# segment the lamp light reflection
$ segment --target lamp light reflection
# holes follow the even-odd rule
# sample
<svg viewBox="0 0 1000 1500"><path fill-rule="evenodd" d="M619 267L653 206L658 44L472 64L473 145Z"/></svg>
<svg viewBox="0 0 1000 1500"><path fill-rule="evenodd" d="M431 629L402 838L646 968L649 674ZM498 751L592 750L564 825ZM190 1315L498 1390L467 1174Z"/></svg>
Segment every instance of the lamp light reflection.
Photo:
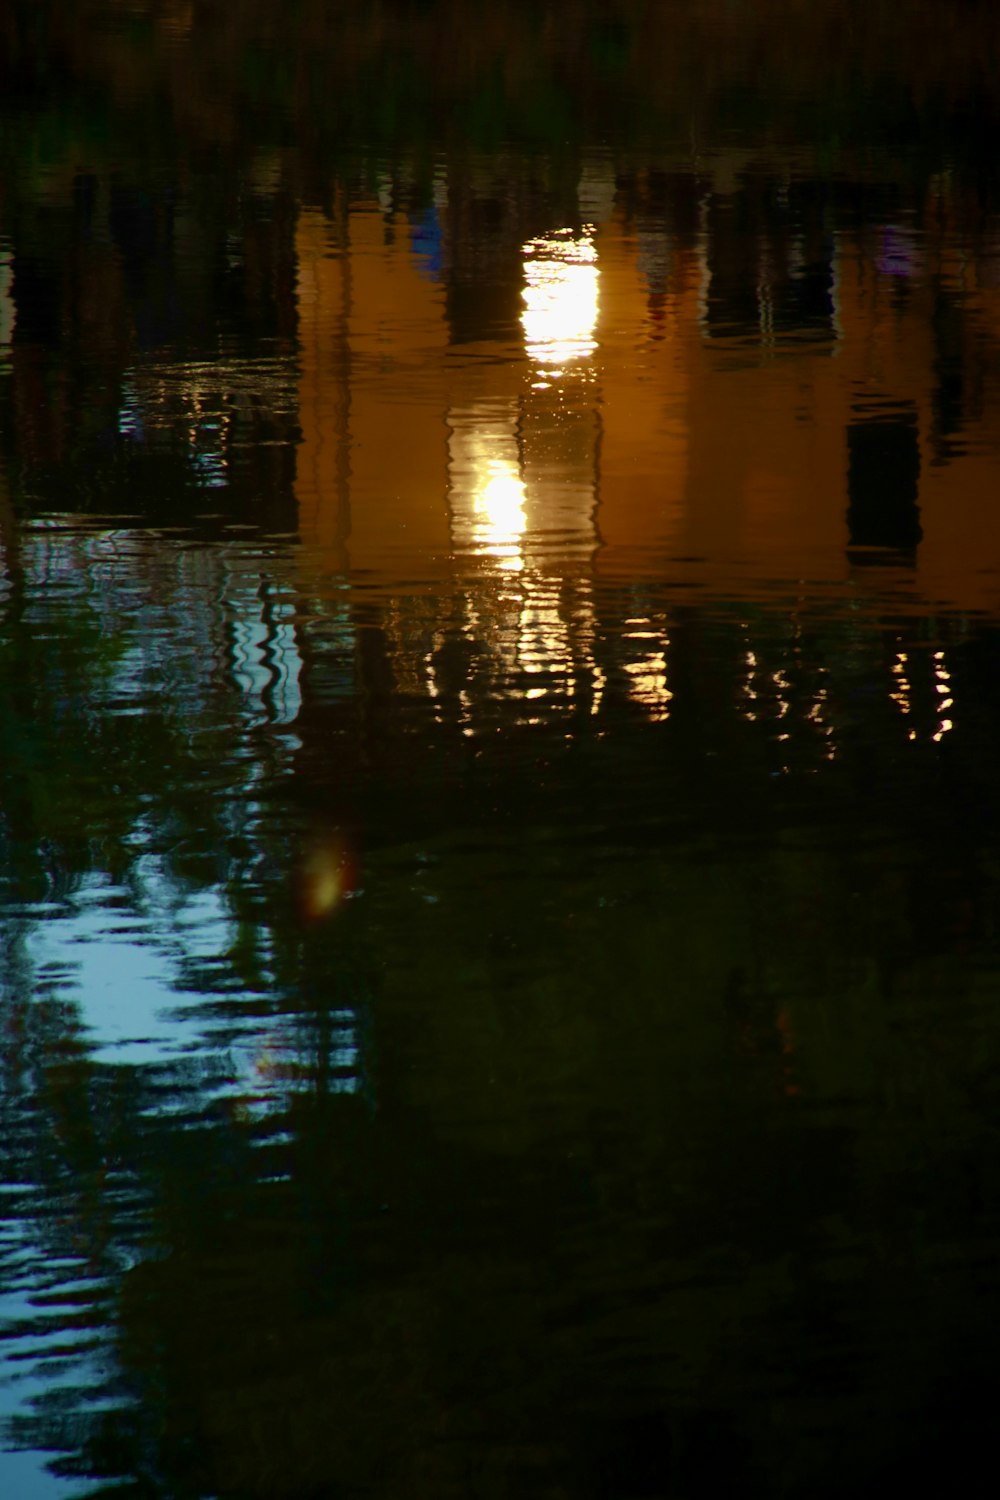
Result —
<svg viewBox="0 0 1000 1500"><path fill-rule="evenodd" d="M664 622L657 629L651 620L644 618L630 618L627 622L628 628L623 639L651 642L651 646L641 647L638 659L625 662L624 667L630 678L630 697L644 708L650 722L662 722L668 718L673 694L668 686L666 653L670 645Z"/></svg>
<svg viewBox="0 0 1000 1500"><path fill-rule="evenodd" d="M488 461L481 478L481 486L474 497L474 545L476 550L496 559L501 569L508 571L518 571L524 566L519 545L527 524L524 506L525 488L515 466L504 460L493 459Z"/></svg>
<svg viewBox="0 0 1000 1500"><path fill-rule="evenodd" d="M944 651L940 650L933 653L935 691L939 698L937 708L940 716L936 731L931 738L935 742L940 742L944 735L953 729L953 720L946 716L946 711L953 708L954 701L952 696L951 675L946 664Z"/></svg>
<svg viewBox="0 0 1000 1500"><path fill-rule="evenodd" d="M525 286L522 294L524 305L521 320L529 356L550 373L557 374L573 361L590 355L596 346L594 335L598 313L598 281L597 252L593 240L593 226L586 225L581 236L575 237L570 229L558 230L523 245Z"/></svg>
<svg viewBox="0 0 1000 1500"><path fill-rule="evenodd" d="M491 560L504 572L519 572L524 566L522 541L527 527L525 483L522 478L516 431L517 410L503 403L496 405L486 404L452 412L449 444L455 543L461 549Z"/></svg>

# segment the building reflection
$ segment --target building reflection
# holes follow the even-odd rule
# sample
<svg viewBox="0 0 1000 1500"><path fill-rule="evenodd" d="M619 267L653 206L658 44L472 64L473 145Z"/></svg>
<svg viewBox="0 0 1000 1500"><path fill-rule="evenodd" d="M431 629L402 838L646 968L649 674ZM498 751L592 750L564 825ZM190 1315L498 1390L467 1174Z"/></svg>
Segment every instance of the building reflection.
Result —
<svg viewBox="0 0 1000 1500"><path fill-rule="evenodd" d="M0 246L0 357L20 473L54 500L71 455L92 444L97 494L122 473L162 519L184 494L186 510L257 516L299 537L295 566L280 585L310 604L278 630L255 595L236 637L272 671L282 630L303 662L286 679L304 699L351 696L374 658L361 635L377 628L387 681L436 705L468 699L462 725L502 704L526 721L600 711L619 694L656 723L677 712L676 611L711 599L782 611L805 599L877 613L888 590L902 611L994 612L998 598L992 345L1000 320L992 241L971 237L949 178L932 179L924 204L880 203L877 188L830 186L719 151L698 168L617 169L600 156L585 162L574 187L476 164L439 163L419 182L400 167L332 186L324 202L294 206L277 158L254 165L242 237L220 225L206 250L192 205L79 173L46 181L47 211L65 220L78 264L68 267L33 223ZM253 331L241 345L206 314L213 277L231 277ZM829 679L798 711L836 745ZM731 662L733 702L746 703L745 660L764 648L749 640ZM461 639L462 681L449 696L441 652ZM77 386L51 374L68 340L80 356ZM781 662L770 662L767 689L793 712ZM890 702L902 691L891 652L882 684Z"/></svg>
<svg viewBox="0 0 1000 1500"><path fill-rule="evenodd" d="M712 597L780 610L792 598L865 601L889 585L915 611L931 587L935 599L978 608L995 600L975 539L982 528L947 525L949 504L976 505L996 450L981 403L959 413L959 395L987 378L956 374L957 350L976 347L955 332L949 270L928 237L888 219L869 233L838 228L839 207L817 183L756 176L752 163L717 156L700 177L651 171L615 177L607 163L587 164L579 196L547 224L531 183L501 189L491 176L438 171L432 219L407 211L393 183L375 200L340 196L331 212L303 209L297 227L301 435L296 484L304 565L372 589L394 682L441 705L440 650L456 634L466 642L464 685L453 700L467 734L495 701L529 724L551 713L598 713L608 691L629 700L654 724L675 710L671 608ZM825 759L837 753L834 677L818 669L804 698L795 661L766 660L764 643L749 641L732 665L734 702L774 720L776 742L787 741L791 716L810 727ZM643 604L609 619L601 599L642 584ZM885 696L899 694L898 674L885 662ZM986 318L991 303L984 289L973 313Z"/></svg>

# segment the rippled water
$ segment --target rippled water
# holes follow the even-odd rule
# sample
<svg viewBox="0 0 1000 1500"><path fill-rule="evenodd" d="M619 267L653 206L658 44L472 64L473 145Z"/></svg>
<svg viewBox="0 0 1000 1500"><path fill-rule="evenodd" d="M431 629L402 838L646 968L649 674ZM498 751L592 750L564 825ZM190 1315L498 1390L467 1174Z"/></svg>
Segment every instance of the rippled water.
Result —
<svg viewBox="0 0 1000 1500"><path fill-rule="evenodd" d="M557 1500L989 1493L999 1334L1000 820L995 769L1000 713L1000 188L993 151L999 20L986 4L607 3L352 5L83 0L52 8L12 0L0 25L0 1484L4 1497L529 1497Z"/></svg>

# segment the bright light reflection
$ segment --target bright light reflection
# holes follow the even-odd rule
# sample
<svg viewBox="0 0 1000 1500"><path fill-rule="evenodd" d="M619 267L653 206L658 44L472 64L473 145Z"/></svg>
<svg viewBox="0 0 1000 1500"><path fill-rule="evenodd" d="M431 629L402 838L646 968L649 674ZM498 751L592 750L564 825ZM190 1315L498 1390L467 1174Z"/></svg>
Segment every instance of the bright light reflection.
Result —
<svg viewBox="0 0 1000 1500"><path fill-rule="evenodd" d="M644 618L634 618L626 621L631 628L625 634L625 640L654 641L659 649L646 649L640 659L623 663L630 678L630 698L644 707L651 722L663 722L669 717L669 705L674 695L668 687L666 650L670 644L665 634L653 627L652 622Z"/></svg>
<svg viewBox="0 0 1000 1500"><path fill-rule="evenodd" d="M520 552L520 542L526 527L526 517L524 507L525 487L514 466L504 460L492 459L487 465L479 489L474 498L475 519L473 537L476 550L497 559L501 568L507 571L518 571L524 566Z"/></svg>
<svg viewBox="0 0 1000 1500"><path fill-rule="evenodd" d="M516 410L505 405L487 405L452 411L449 450L454 541L458 549L493 559L502 572L519 572L523 567L522 542L527 526L525 486L520 473L520 460L516 431Z"/></svg>
<svg viewBox="0 0 1000 1500"><path fill-rule="evenodd" d="M945 711L952 708L954 701L951 695L951 677L946 664L944 651L936 651L933 655L934 666L935 690L940 699L937 706L940 714L936 732L932 736L933 742L939 742L953 727L953 720L945 715Z"/></svg>
<svg viewBox="0 0 1000 1500"><path fill-rule="evenodd" d="M893 690L890 694L891 699L896 702L903 714L911 714L911 685L907 675L908 653L898 652L892 667L892 672L896 680Z"/></svg>
<svg viewBox="0 0 1000 1500"><path fill-rule="evenodd" d="M598 314L598 286L599 274L592 226L584 226L584 233L577 239L568 228L528 242L523 246L525 285L523 293L524 308L521 319L528 353L538 363L555 374L572 361L591 355L595 347L594 333Z"/></svg>
<svg viewBox="0 0 1000 1500"><path fill-rule="evenodd" d="M665 721L669 716L669 704L673 696L667 685L666 658L664 652L654 652L641 661L624 664L631 680L630 697L646 709L649 719L653 722Z"/></svg>

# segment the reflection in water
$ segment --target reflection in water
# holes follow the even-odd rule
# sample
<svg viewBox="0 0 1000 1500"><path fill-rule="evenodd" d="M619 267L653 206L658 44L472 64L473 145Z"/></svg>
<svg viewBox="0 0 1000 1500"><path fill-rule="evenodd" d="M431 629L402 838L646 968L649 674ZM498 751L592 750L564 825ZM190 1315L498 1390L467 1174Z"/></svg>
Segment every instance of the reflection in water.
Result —
<svg viewBox="0 0 1000 1500"><path fill-rule="evenodd" d="M0 372L9 357L9 346L13 337L16 320L16 309L12 296L12 256L8 247L0 241Z"/></svg>
<svg viewBox="0 0 1000 1500"><path fill-rule="evenodd" d="M356 893L357 885L356 860L346 840L337 834L330 834L325 837L314 839L301 862L299 878L302 911L307 920L314 922L329 918L343 901Z"/></svg>
<svg viewBox="0 0 1000 1500"><path fill-rule="evenodd" d="M591 355L596 347L595 334L599 312L597 250L594 242L592 226L585 226L579 238L569 229L552 232L523 245L525 287L522 294L524 306L521 319L527 349L530 356L548 374L556 376L568 365Z"/></svg>
<svg viewBox="0 0 1000 1500"><path fill-rule="evenodd" d="M892 682L890 697L897 705L907 724L907 738L912 742L924 737L938 744L954 727L953 719L954 705L952 674L948 667L945 650L909 652L897 649L891 666ZM922 677L925 684L926 708L918 714L916 687ZM928 672L931 680L927 682Z"/></svg>
<svg viewBox="0 0 1000 1500"><path fill-rule="evenodd" d="M580 565L593 549L592 424L590 413L561 412L555 424L536 390L528 389L514 402L487 402L449 412L449 490L454 548L463 571L462 603L467 640L484 649L495 668L478 692L524 702L524 723L539 724L550 714L563 716L572 711L578 696L588 697L604 679L593 657L594 620L590 581L580 575ZM463 724L471 735L481 704L463 699ZM467 578L464 567L470 557L487 566ZM581 432L587 445L582 452L583 480L578 480ZM428 686L436 698L440 688L433 673Z"/></svg>
<svg viewBox="0 0 1000 1500"><path fill-rule="evenodd" d="M158 365L151 362L128 369L123 378L117 425L118 432L130 447L140 450L151 448L164 454L184 450L193 484L201 489L218 490L232 484L233 469L254 441L259 441L262 415L278 421L294 415L294 372L288 360L260 358L246 361L222 360Z"/></svg>
<svg viewBox="0 0 1000 1500"><path fill-rule="evenodd" d="M458 151L437 147L433 103L414 112L412 56L440 56L442 6L336 7L305 0L311 63L287 57L285 15L243 52L238 39L273 8L264 0L207 23L212 7L159 3L152 23L68 38L48 83L24 4L4 33L21 67L0 210L0 1402L3 1442L33 1454L29 1493L283 1496L739 1496L826 1500L932 1471L935 1494L964 1488L956 1454L992 1445L995 1408L1000 811L995 774L1000 617L995 193L938 91L904 172L905 144L839 155L839 132L920 92L898 71L846 107L861 51L827 56L821 148L764 149L758 105L729 88L725 130L663 85L675 54L645 45L629 6L577 8L578 27L540 28L502 4L460 65L479 66ZM704 0L687 20L710 20L699 80L733 65L723 35L770 9ZM478 151L510 122L517 77L557 149ZM615 95L617 140L591 152L565 113ZM299 141L292 126L315 69L327 102ZM774 47L735 48L770 80ZM406 66L386 67L374 34L394 36ZM826 0L780 12L807 32ZM238 55L238 109L225 92L228 48ZM3 1453L0 1493L22 1493ZM148 54L169 31L166 73Z"/></svg>
<svg viewBox="0 0 1000 1500"><path fill-rule="evenodd" d="M953 729L953 721L948 715L954 708L951 675L946 664L945 651L933 652L933 670L935 691L937 695L937 707L938 720L932 738L935 742L940 742L944 735Z"/></svg>
<svg viewBox="0 0 1000 1500"><path fill-rule="evenodd" d="M895 660L892 666L892 671L895 681L890 696L899 706L903 714L908 716L912 713L911 686L908 675L909 656L907 652L897 652ZM910 739L917 738L915 729L909 729L909 735Z"/></svg>
<svg viewBox="0 0 1000 1500"><path fill-rule="evenodd" d="M477 516L482 518L475 540L486 554L495 557L503 569L515 570L523 564L516 547L525 529L524 497L525 489L514 465L494 458L486 463L483 484L477 494L476 505Z"/></svg>
<svg viewBox="0 0 1000 1500"><path fill-rule="evenodd" d="M630 657L633 650L640 652L636 658L625 660L624 667L630 678L630 696L644 707L650 722L660 722L668 719L670 702L673 696L667 684L667 655L669 640L663 628L655 629L649 619L643 617L626 620L623 640L643 643L637 647L625 647Z"/></svg>
<svg viewBox="0 0 1000 1500"><path fill-rule="evenodd" d="M453 410L449 416L449 464L452 492L454 546L460 551L491 559L504 572L517 572L525 565L520 544L526 528L525 487L520 474L516 407L506 404L483 405L465 410Z"/></svg>

